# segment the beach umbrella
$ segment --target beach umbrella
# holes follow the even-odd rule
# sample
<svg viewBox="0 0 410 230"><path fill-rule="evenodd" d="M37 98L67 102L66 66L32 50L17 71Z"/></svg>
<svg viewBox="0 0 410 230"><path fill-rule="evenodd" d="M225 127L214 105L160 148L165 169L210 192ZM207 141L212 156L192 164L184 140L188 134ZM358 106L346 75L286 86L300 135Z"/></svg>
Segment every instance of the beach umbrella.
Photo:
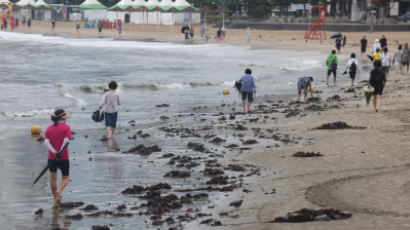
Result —
<svg viewBox="0 0 410 230"><path fill-rule="evenodd" d="M364 86L363 88L363 92L364 91L367 104L369 104L369 103L374 91L374 88L371 86Z"/></svg>
<svg viewBox="0 0 410 230"><path fill-rule="evenodd" d="M102 4L97 0L86 0L80 4L80 9L84 10L88 10L107 9L107 7Z"/></svg>
<svg viewBox="0 0 410 230"><path fill-rule="evenodd" d="M185 30L190 28L188 27L190 26L184 26L181 28L181 32L184 33L185 33Z"/></svg>
<svg viewBox="0 0 410 230"><path fill-rule="evenodd" d="M338 37L344 36L342 34L338 33L336 34L334 34L330 37L333 39L340 38Z"/></svg>

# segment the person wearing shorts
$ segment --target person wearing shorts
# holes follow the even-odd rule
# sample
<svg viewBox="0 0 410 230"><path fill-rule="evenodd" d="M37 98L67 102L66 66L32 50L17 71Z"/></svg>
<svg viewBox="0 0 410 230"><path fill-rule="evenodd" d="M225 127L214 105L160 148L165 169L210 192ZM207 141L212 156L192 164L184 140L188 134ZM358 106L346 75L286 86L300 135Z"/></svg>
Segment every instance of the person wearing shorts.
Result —
<svg viewBox="0 0 410 230"><path fill-rule="evenodd" d="M374 94L374 108L375 112L378 112L381 101L381 97L383 93L383 90L385 86L386 82L386 76L384 72L381 69L382 64L380 60L373 62L375 68L371 71L370 76L369 83L374 89L373 96Z"/></svg>
<svg viewBox="0 0 410 230"><path fill-rule="evenodd" d="M359 69L358 60L356 58L356 54L354 53L353 52L350 56L350 60L349 58L345 71L344 75L347 71L349 72L349 76L351 81L351 86L354 86L354 83L356 75Z"/></svg>
<svg viewBox="0 0 410 230"><path fill-rule="evenodd" d="M253 101L253 93L257 92L256 91L256 87L254 82L254 78L251 76L252 72L251 69L246 69L245 71L245 75L239 80L237 81L241 82L241 89L243 110L244 113L248 112L249 113L251 112L250 108ZM246 105L246 99L248 101L247 108Z"/></svg>
<svg viewBox="0 0 410 230"><path fill-rule="evenodd" d="M120 98L118 94L116 92L118 85L115 81L111 81L108 86L110 91L106 93L103 97L98 109L102 109L104 106L105 116L105 122L106 130L108 137L106 138L111 139L114 135L117 121L118 115L117 109L120 104Z"/></svg>
<svg viewBox="0 0 410 230"><path fill-rule="evenodd" d="M326 80L326 84L328 85L329 78L331 74L332 73L333 73L334 79L334 85L336 85L336 73L337 69L338 61L336 54L336 50L332 50L332 51L329 55L326 61L326 64L328 68Z"/></svg>
<svg viewBox="0 0 410 230"><path fill-rule="evenodd" d="M54 197L54 205L58 206L61 200L61 194L67 185L69 181L69 152L67 146L63 151L59 158L57 158L56 154L63 149L66 144L72 139L71 128L66 124L66 120L71 117L62 109L57 109L54 113L51 118L53 124L49 126L46 130L44 138L44 142L48 149L48 162L50 174L50 187ZM57 189L57 171L59 168L62 173L62 179Z"/></svg>
<svg viewBox="0 0 410 230"><path fill-rule="evenodd" d="M309 77L299 77L298 84L297 83L298 97L298 102L300 102L301 95L303 89L304 95L304 101L306 104L307 100L308 88L311 88L310 92L312 97L313 97L313 93L312 86L313 79L310 75Z"/></svg>

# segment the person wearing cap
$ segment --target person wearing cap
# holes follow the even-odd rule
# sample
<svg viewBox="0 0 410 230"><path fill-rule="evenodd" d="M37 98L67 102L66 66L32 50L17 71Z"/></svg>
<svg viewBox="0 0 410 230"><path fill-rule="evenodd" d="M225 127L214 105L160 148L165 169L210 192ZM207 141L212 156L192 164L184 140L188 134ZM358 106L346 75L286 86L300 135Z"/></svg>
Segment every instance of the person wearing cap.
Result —
<svg viewBox="0 0 410 230"><path fill-rule="evenodd" d="M380 44L378 39L375 39L375 41L373 45L373 52L377 52L376 51L378 48L380 51L381 47L381 44Z"/></svg>
<svg viewBox="0 0 410 230"><path fill-rule="evenodd" d="M109 89L109 91L104 95L100 104L97 108L102 109L104 106L105 112L105 122L107 135L108 137L107 138L111 140L114 135L115 130L117 121L118 115L117 109L120 104L120 98L118 94L117 95L116 90L118 86L116 82L115 81L111 81L108 85Z"/></svg>
<svg viewBox="0 0 410 230"><path fill-rule="evenodd" d="M70 126L66 124L66 120L71 117L62 109L57 109L51 117L53 124L49 126L46 130L44 138L44 142L48 149L48 162L50 174L50 184L51 190L54 196L55 206L58 206L61 200L61 194L64 189L67 185L69 181L69 153L68 148L65 148L60 157L61 158L56 158L56 154L63 149L63 148L72 138L71 130ZM60 169L62 173L62 180L57 188L57 169Z"/></svg>
<svg viewBox="0 0 410 230"><path fill-rule="evenodd" d="M313 86L312 88L313 77L309 76L310 77L304 76L306 77L299 77L298 84L297 83L298 95L298 102L300 102L300 101L302 90L304 91L304 101L306 104L307 100L308 88L312 89L310 90L309 90L311 94L311 97L313 97Z"/></svg>
<svg viewBox="0 0 410 230"><path fill-rule="evenodd" d="M39 126L32 126L30 132L31 130L31 139L39 142L43 142L44 140L44 139L41 135L41 127Z"/></svg>

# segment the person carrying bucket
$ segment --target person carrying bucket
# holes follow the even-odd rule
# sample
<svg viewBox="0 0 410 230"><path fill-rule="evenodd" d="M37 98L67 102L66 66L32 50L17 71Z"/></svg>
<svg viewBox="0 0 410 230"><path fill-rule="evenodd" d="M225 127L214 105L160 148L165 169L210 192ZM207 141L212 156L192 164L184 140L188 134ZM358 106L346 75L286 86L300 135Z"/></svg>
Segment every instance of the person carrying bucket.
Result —
<svg viewBox="0 0 410 230"><path fill-rule="evenodd" d="M46 130L44 138L44 142L48 149L48 162L50 174L50 187L54 197L54 204L56 208L61 202L61 194L67 185L69 181L69 155L68 148L64 148L68 142L72 139L71 129L69 125L66 124L66 120L71 117L62 109L57 109L51 117L52 123ZM62 173L62 179L59 186L57 188L57 169L60 169ZM60 157L61 158L56 158L57 153L64 149Z"/></svg>

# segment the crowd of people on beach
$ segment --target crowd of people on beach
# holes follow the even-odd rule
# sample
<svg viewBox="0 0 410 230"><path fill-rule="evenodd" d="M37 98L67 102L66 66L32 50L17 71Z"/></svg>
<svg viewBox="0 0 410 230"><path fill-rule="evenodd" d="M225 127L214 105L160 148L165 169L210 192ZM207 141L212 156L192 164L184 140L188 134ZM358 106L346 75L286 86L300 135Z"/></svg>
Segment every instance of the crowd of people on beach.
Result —
<svg viewBox="0 0 410 230"><path fill-rule="evenodd" d="M11 15L10 18L10 23L8 20L6 16L2 16L0 22L0 27L2 31L4 31L8 30L8 25L10 25L10 29L13 30L18 27L20 26L20 21L18 17L14 17L14 15ZM31 31L31 26L32 20L30 16L27 21L27 26L30 33ZM21 23L24 28L26 24L26 18L27 17L23 16L21 18Z"/></svg>

